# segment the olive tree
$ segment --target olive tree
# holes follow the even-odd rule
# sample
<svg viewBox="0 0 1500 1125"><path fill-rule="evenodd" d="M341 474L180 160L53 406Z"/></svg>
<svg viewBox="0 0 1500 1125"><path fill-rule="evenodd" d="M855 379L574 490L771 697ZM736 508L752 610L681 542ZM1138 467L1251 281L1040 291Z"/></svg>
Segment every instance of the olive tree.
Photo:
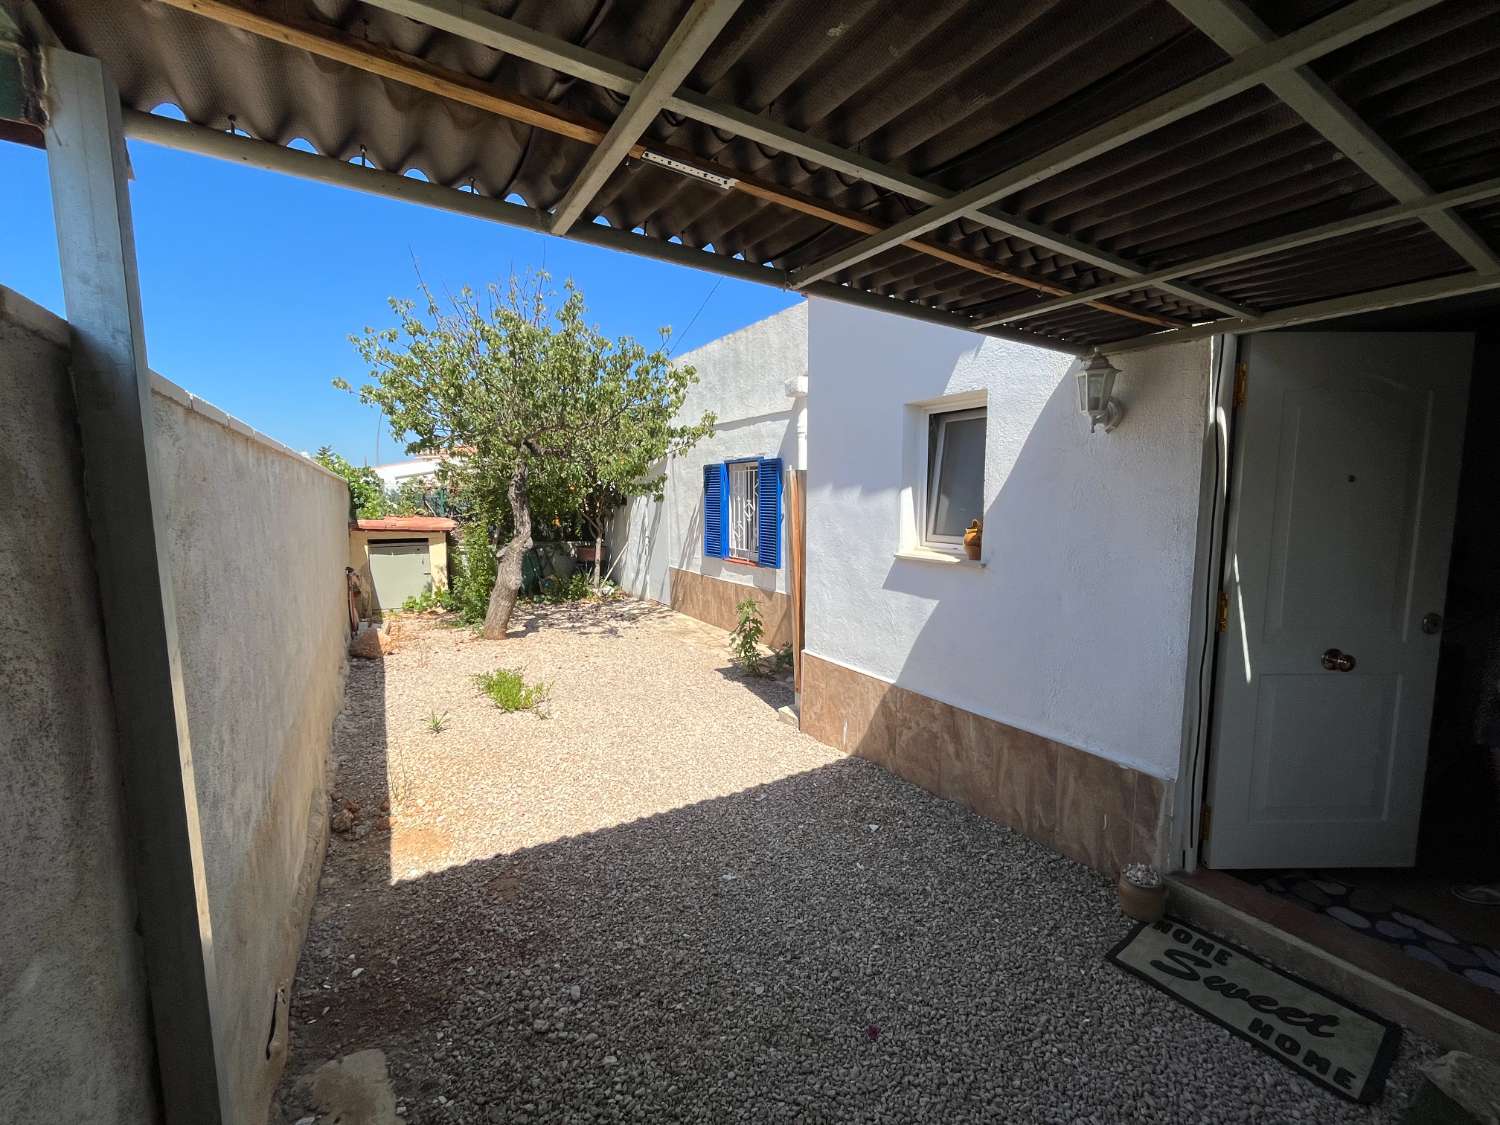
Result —
<svg viewBox="0 0 1500 1125"><path fill-rule="evenodd" d="M601 539L604 532L603 500L641 494L660 496L665 462L712 431L712 414L684 426L675 419L696 376L691 366L673 364L664 348L669 331L662 331L662 345L651 351L627 336L611 340L585 321L584 298L570 280L559 300L541 273L477 293L467 288L441 302L423 285L419 301L391 299L398 326L366 330L351 339L371 370L360 398L383 409L396 436L409 438L408 450L434 450L446 455L445 470L470 496L502 498L509 512L509 536L500 547L482 633L488 638L504 637L521 587L523 557L532 544L534 496L576 496L578 509Z"/></svg>

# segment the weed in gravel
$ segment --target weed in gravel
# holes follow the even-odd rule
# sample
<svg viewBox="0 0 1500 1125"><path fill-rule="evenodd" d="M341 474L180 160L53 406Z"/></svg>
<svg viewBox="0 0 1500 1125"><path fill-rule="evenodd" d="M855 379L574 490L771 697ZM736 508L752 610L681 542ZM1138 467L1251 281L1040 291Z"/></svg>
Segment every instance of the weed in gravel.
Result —
<svg viewBox="0 0 1500 1125"><path fill-rule="evenodd" d="M475 681L483 692L503 711L512 712L537 709L548 697L549 686L544 683L528 684L522 674L513 670L501 668L492 672L476 675Z"/></svg>
<svg viewBox="0 0 1500 1125"><path fill-rule="evenodd" d="M426 720L427 727L433 734L439 734L447 727L450 713L446 710L440 713L433 709L429 714Z"/></svg>
<svg viewBox="0 0 1500 1125"><path fill-rule="evenodd" d="M731 662L743 673L764 678L775 678L790 672L793 666L793 657L790 643L771 651L769 656L763 653L761 644L764 628L758 605L753 599L746 598L737 604L738 623L730 635Z"/></svg>

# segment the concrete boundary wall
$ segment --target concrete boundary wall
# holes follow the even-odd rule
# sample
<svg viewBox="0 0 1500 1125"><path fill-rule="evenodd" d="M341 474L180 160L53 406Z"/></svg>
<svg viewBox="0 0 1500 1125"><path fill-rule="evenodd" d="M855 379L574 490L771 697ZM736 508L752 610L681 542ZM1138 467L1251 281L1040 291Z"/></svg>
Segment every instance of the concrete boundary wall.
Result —
<svg viewBox="0 0 1500 1125"><path fill-rule="evenodd" d="M154 439L168 539L218 973L218 1001L230 1098L242 1123L261 1125L285 1059L287 998L306 928L326 842L330 731L342 703L346 636L347 489L341 478L169 381L152 375ZM27 1120L43 1105L49 1119L83 1122L158 1121L151 1036L134 914L111 709L68 368L67 323L14 293L0 288L0 503L14 534L0 548L0 601L12 626L0 639L7 680L23 688L0 696L0 798L19 811L18 853L0 876L7 911L0 915L0 983L7 1008L0 1015L0 1119Z"/></svg>

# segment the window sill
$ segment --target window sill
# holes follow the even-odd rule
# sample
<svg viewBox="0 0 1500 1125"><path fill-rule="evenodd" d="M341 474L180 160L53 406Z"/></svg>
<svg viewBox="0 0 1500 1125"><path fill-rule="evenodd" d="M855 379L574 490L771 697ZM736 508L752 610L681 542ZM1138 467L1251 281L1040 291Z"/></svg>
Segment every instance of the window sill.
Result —
<svg viewBox="0 0 1500 1125"><path fill-rule="evenodd" d="M987 565L984 559L972 560L962 554L921 547L913 547L895 552L895 557L901 560L939 564L974 569L984 569Z"/></svg>

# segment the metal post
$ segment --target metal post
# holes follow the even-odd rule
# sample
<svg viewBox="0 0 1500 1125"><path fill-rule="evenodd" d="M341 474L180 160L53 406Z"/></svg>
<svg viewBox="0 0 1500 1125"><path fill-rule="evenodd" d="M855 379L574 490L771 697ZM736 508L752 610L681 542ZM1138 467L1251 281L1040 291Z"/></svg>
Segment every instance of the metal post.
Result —
<svg viewBox="0 0 1500 1125"><path fill-rule="evenodd" d="M171 1124L214 1125L234 1119L225 1103L213 944L160 486L154 461L150 381L145 352L118 93L97 59L47 47L42 55L49 108L46 140L66 308L72 332L72 369L82 447L88 513L98 575L140 921L165 1116Z"/></svg>

